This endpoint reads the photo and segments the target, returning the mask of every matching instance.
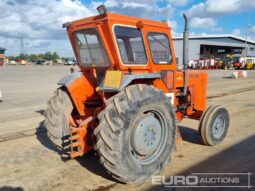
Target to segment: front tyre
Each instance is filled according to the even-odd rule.
[[[157,174],[168,164],[173,147],[174,149],[176,128],[175,121],[175,115],[172,108],[170,100],[165,96],[163,92],[158,90],[151,86],[143,85],[131,85],[121,92],[107,100],[106,108],[98,115],[100,122],[94,133],[97,139],[97,142],[95,148],[98,153],[102,164],[113,177],[122,182],[127,183],[134,183],[138,184],[142,183],[152,175]]]
[[[205,145],[212,146],[217,144],[223,141],[224,138],[226,137],[230,122],[229,114],[226,108],[222,106],[218,105],[216,106],[212,106],[208,108],[205,112],[205,113],[201,119],[199,126],[199,134],[202,141]]]

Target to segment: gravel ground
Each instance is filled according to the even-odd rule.
[[[58,152],[51,144],[48,140],[44,132],[43,121],[43,112],[46,106],[47,101],[57,87],[56,83],[63,76],[69,73],[71,67],[67,66],[62,67],[56,66],[5,66],[0,69],[0,88],[3,94],[3,101],[0,106],[0,190],[95,190],[99,191],[118,190],[183,190],[183,188],[168,188],[158,185],[152,185],[151,180],[140,186],[134,185],[127,185],[119,183],[112,179],[98,162],[97,153],[91,152],[76,160],[62,161]],[[255,173],[255,129],[254,120],[255,104],[254,100],[255,96],[255,71],[248,71],[248,78],[235,80],[227,78],[234,71],[226,71],[208,70],[209,77],[208,92],[208,105],[219,104],[225,105],[229,109],[231,117],[231,123],[229,133],[224,142],[214,147],[210,147],[202,145],[197,134],[198,121],[185,119],[179,126],[183,136],[183,141],[177,144],[177,148],[172,157],[172,161],[167,167],[162,174],[166,176],[177,175],[181,175],[193,173],[210,173],[214,172],[231,173]],[[254,187],[249,189],[254,189],[255,184],[254,175],[251,175],[251,185]],[[247,188],[232,188],[227,190],[247,190]],[[205,190],[219,190],[214,188],[208,188]],[[243,183],[247,182],[247,178],[243,178]],[[189,187],[185,190],[191,190]]]

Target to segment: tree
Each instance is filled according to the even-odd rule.
[[[10,56],[6,57],[9,58],[7,59],[11,61],[12,60],[16,61],[17,59],[17,57],[15,56]]]
[[[23,60],[27,60],[28,58],[28,54],[21,53],[19,56],[19,58]]]
[[[22,53],[18,56],[8,56],[9,61],[10,60],[14,60],[17,61],[19,59],[33,61],[41,60],[43,59],[49,61],[53,60],[54,61],[56,62],[60,57],[57,53],[58,52],[52,52],[54,53],[48,52],[47,52],[43,54],[26,54]]]
[[[39,60],[42,60],[44,56],[44,54],[38,54],[37,56]]]
[[[59,56],[55,51],[52,56],[52,58],[54,61],[55,63],[58,58],[59,60]]]
[[[49,60],[47,61],[52,60],[53,56],[51,52],[47,52],[43,55],[43,59],[47,60]]]
[[[37,61],[38,59],[38,55],[34,54],[30,54],[32,55],[29,55],[29,60],[32,61]]]

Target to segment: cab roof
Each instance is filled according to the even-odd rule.
[[[126,15],[119,14],[108,12],[106,14],[93,16],[85,18],[78,20],[72,21],[70,26],[73,27],[79,26],[85,24],[94,23],[104,21],[113,21],[120,24],[137,24],[138,22],[142,22],[143,25],[148,25],[163,28],[169,28],[168,23],[165,21],[155,21],[141,18],[128,16]]]

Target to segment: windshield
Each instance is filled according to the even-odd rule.
[[[101,39],[96,29],[92,28],[87,29],[75,32],[74,35],[75,44],[77,52],[78,60],[79,64],[84,67],[108,67],[109,65],[109,60],[105,50]]]

